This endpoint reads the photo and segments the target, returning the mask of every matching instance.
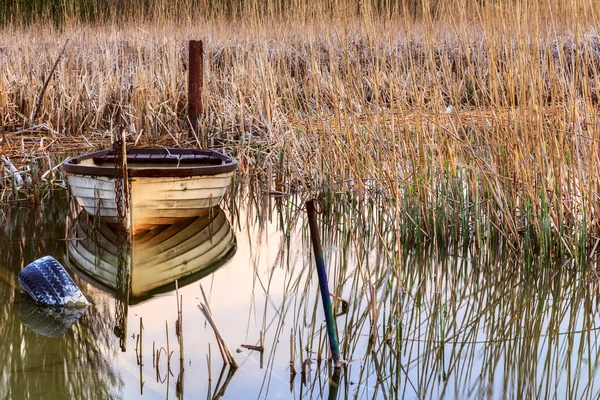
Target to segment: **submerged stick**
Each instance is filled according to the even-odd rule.
[[[168,322],[166,321],[165,322],[166,340],[166,344],[167,364],[167,368],[170,373],[170,360],[171,354],[169,344],[168,326]]]
[[[316,199],[311,199],[306,202],[306,207],[311,237],[317,270],[322,301],[326,319],[326,324],[332,356],[334,368],[341,368],[341,360],[339,346],[331,300],[329,292],[328,283],[324,260],[323,252],[319,233],[317,223],[315,204]]]

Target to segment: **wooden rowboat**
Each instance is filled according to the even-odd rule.
[[[175,224],[158,226],[134,236],[132,251],[131,276],[129,291],[129,300],[132,305],[155,294],[173,290],[177,279],[180,287],[198,280],[213,272],[233,256],[237,248],[234,233],[223,211],[216,207],[202,217],[180,220]],[[118,243],[114,225],[101,221],[95,229],[93,217],[84,211],[71,223],[67,251],[68,266],[87,277],[93,285],[114,293],[118,286],[119,269],[117,251]]]
[[[237,162],[234,158],[212,150],[184,149],[127,149],[128,176],[131,180],[131,196],[134,233],[158,224],[171,224],[182,218],[196,217],[205,213],[206,209],[217,205],[225,194],[237,168]],[[69,158],[63,164],[63,169],[67,176],[71,194],[88,213],[109,222],[116,222],[117,213],[114,184],[115,173],[113,149],[109,149],[78,157]]]

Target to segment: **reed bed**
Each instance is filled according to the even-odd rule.
[[[333,204],[345,204],[346,208],[336,209],[323,202],[322,227],[330,289],[335,299],[347,300],[347,309],[336,318],[344,366],[338,395],[328,398],[495,398],[499,393],[507,398],[530,397],[565,397],[596,398],[599,392],[594,382],[600,361],[597,354],[598,298],[597,262],[587,269],[578,268],[574,260],[544,266],[545,260],[538,256],[529,270],[522,260],[494,247],[484,247],[473,251],[457,242],[445,248],[429,245],[394,252],[389,249],[398,236],[392,221],[374,220],[381,210],[376,204],[357,206],[339,197]],[[269,204],[242,202],[245,206],[229,210],[244,236],[252,246],[269,238],[269,247],[278,249],[270,263],[258,256],[251,259],[254,271],[252,300],[248,303],[247,332],[264,331],[267,360],[260,395],[268,398],[283,383],[274,378],[287,366],[287,357],[294,362],[295,374],[290,366],[291,380],[290,389],[299,398],[322,397],[336,389],[324,377],[331,376],[326,330],[302,198],[295,197],[266,200]],[[257,358],[251,354],[239,354],[242,369],[248,358]]]
[[[15,22],[4,26],[0,41],[0,110],[2,153],[35,184],[67,155],[108,146],[120,129],[125,128],[132,146],[216,146],[239,157],[242,182],[259,181],[265,191],[283,193],[305,190],[350,194],[379,204],[383,213],[404,234],[402,243],[464,241],[481,247],[484,241],[500,241],[511,250],[566,255],[584,262],[600,240],[599,124],[598,107],[600,96],[600,38],[595,29],[599,17],[592,0],[564,2],[480,2],[458,1],[439,3],[405,3],[380,9],[369,2],[355,10],[349,1],[334,12],[327,2],[279,9],[274,4],[263,14],[249,1],[247,12],[200,14],[197,21],[167,11],[140,16],[131,11],[128,18],[104,18],[94,22],[69,14],[57,29],[50,21]],[[204,127],[196,139],[188,140],[186,114],[187,39],[205,39]],[[32,120],[44,81],[67,38],[69,42],[43,97],[40,115]],[[4,172],[2,201],[19,198],[13,173]],[[59,169],[43,178],[61,181]]]
[[[210,301],[216,323],[230,327],[221,333],[233,347],[252,341],[264,343],[264,353],[236,351],[241,373],[226,372],[217,355],[208,366],[213,373],[204,370],[204,358],[207,342],[216,347],[213,330],[198,314],[195,300],[180,302],[181,308],[175,309],[177,292],[134,307],[128,312],[129,332],[137,332],[142,316],[145,344],[155,340],[162,358],[148,363],[155,347],[145,346],[145,364],[136,366],[140,355],[134,350],[135,338],[128,334],[129,352],[120,353],[112,296],[78,280],[95,305],[96,312],[87,314],[61,338],[46,339],[24,328],[15,308],[15,290],[9,285],[0,285],[8,301],[2,303],[3,329],[9,333],[5,365],[17,366],[12,380],[22,383],[54,366],[65,372],[49,388],[45,377],[36,385],[19,384],[24,397],[45,390],[54,393],[67,390],[92,398],[115,397],[138,390],[142,393],[203,395],[208,386],[208,398],[251,396],[259,398],[281,397],[280,393],[297,398],[442,398],[523,398],[598,398],[599,355],[597,341],[600,326],[596,261],[590,268],[578,268],[574,260],[544,265],[544,259],[537,256],[529,272],[520,260],[493,246],[472,250],[458,242],[446,247],[429,245],[396,251],[391,246],[401,234],[376,202],[360,201],[341,193],[331,201],[323,197],[320,224],[334,304],[346,299],[347,310],[336,318],[344,365],[339,385],[329,383],[328,347],[304,209],[305,199],[300,196],[279,197],[257,196],[250,186],[242,186],[225,205],[239,240],[239,257],[207,280],[213,295]],[[0,258],[6,272],[17,274],[25,258],[36,258],[35,254],[52,254],[59,258],[64,252],[64,242],[57,242],[69,220],[62,198],[37,209],[0,209],[0,243],[6,244]],[[185,315],[186,363],[168,363],[177,324],[165,324],[164,315],[173,322],[181,310]],[[246,283],[232,303],[230,296],[216,296],[217,291],[229,291],[237,278]],[[200,287],[196,283],[179,289],[186,299],[202,298]],[[295,357],[296,375],[288,382],[289,359]],[[59,341],[61,352],[47,352],[48,341]],[[38,353],[47,361],[43,370],[34,357]],[[27,352],[14,352],[20,340]],[[188,372],[185,389],[183,378],[184,366]]]

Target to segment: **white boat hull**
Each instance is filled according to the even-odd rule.
[[[227,191],[233,176],[234,172],[210,176],[174,177],[159,178],[149,177],[131,178],[131,188],[133,227],[134,233],[154,225],[172,224],[179,219],[197,217],[205,214],[208,208],[218,205]],[[76,175],[68,175],[68,181],[72,196],[76,198],[77,202],[92,216],[98,216],[108,222],[116,222],[117,212],[115,198],[114,179],[100,176],[96,177]]]
[[[125,160],[122,160],[122,151],[112,148],[64,160],[62,167],[67,177],[71,193],[89,214],[106,222],[117,222],[117,210],[115,198],[115,176],[119,175],[114,165],[126,165],[128,178],[131,183],[131,206],[129,210],[132,217],[132,228],[134,233],[156,225],[172,224],[183,218],[190,218],[204,215],[209,207],[217,206],[227,191],[237,167],[237,160],[220,152],[208,149],[173,149],[165,148],[149,149],[127,148]]]

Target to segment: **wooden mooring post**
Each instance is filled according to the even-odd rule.
[[[189,125],[188,138],[192,139],[196,136],[200,138],[201,127],[202,107],[203,72],[203,41],[189,40],[189,47],[188,80],[188,111]]]

